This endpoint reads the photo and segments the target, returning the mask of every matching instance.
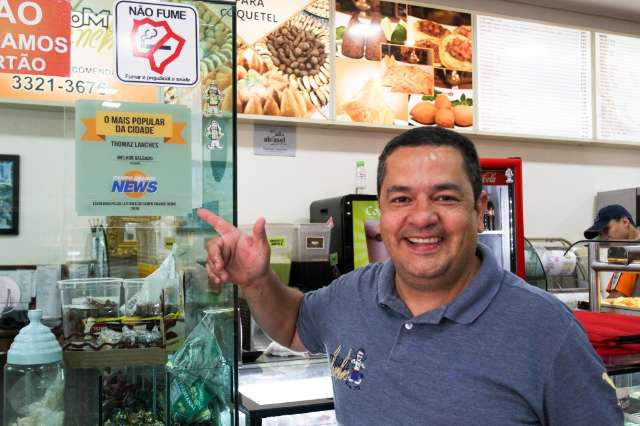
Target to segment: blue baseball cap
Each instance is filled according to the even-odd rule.
[[[627,209],[622,206],[617,204],[613,204],[604,207],[599,210],[592,226],[583,232],[586,239],[592,239],[598,236],[604,227],[606,227],[611,219],[620,219],[626,217],[635,227],[635,224],[632,216]]]

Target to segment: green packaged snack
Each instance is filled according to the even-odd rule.
[[[169,358],[167,365],[170,381],[170,397],[169,395],[171,419],[174,424],[191,424],[206,423],[212,425],[220,425],[220,414],[227,409],[225,402],[230,394],[231,374],[231,367],[223,355],[214,332],[214,319],[215,311],[205,311],[205,315],[185,340],[184,346]]]
[[[186,423],[195,423],[211,419],[211,411],[207,408],[211,398],[205,390],[204,381],[198,378],[191,383],[188,383],[180,376],[172,378],[170,386],[170,399],[172,418],[175,422]]]

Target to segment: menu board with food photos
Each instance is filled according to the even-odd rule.
[[[331,76],[329,33],[329,0],[239,0],[237,4],[237,43],[238,49],[237,76],[238,84],[237,109],[238,113],[299,118],[330,119]]]
[[[336,34],[336,118],[340,121],[361,122],[382,125],[434,125],[461,130],[473,128],[473,89],[472,85],[473,35],[470,13],[416,6],[393,2],[361,0],[336,0],[335,28]]]
[[[477,60],[477,98],[479,130],[483,132],[586,139],[592,137],[591,42],[589,32],[572,28],[490,16],[476,16],[476,41],[479,54]]]
[[[631,141],[640,142],[640,109],[636,104],[640,96],[640,75],[638,71],[640,67],[640,38],[600,33],[596,33],[596,84],[597,138],[607,140]]]

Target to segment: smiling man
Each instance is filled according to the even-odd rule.
[[[475,176],[473,184],[466,171],[461,151],[451,146],[423,145],[401,147],[402,142],[410,140],[399,138],[387,146],[380,159],[378,188],[381,213],[381,233],[396,270],[395,283],[398,294],[413,314],[417,315],[448,303],[461,293],[480,268],[480,259],[476,256],[477,232],[481,231],[482,217],[487,201],[487,193],[481,192],[480,169],[476,166],[472,172]],[[466,152],[477,161],[476,152]]]
[[[491,251],[477,241],[487,197],[482,191],[478,157],[474,146],[466,137],[445,129],[424,127],[411,130],[391,140],[380,156],[378,170],[378,191],[381,213],[380,228],[390,259],[345,274],[326,287],[304,295],[280,283],[269,267],[269,250],[262,218],[256,222],[251,236],[242,234],[236,228],[203,209],[198,214],[218,230],[220,237],[208,243],[208,273],[215,284],[230,281],[240,285],[257,320],[275,340],[295,349],[329,354],[337,418],[340,425],[586,425],[623,425],[623,417],[604,367],[572,313],[553,296],[523,282],[520,278],[500,268]]]

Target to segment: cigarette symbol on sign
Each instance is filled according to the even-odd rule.
[[[140,35],[139,42],[139,49],[152,49],[156,43],[144,43],[148,40],[150,41],[154,39],[158,36],[158,31],[154,28],[151,29],[146,29],[143,34]],[[169,50],[172,48],[168,45],[158,46],[158,50]]]
[[[137,57],[146,58],[149,62],[151,70],[159,74],[163,74],[166,66],[178,58],[185,43],[185,39],[176,34],[170,27],[166,21],[154,21],[149,18],[145,18],[140,20],[134,20],[130,37],[133,55]]]

